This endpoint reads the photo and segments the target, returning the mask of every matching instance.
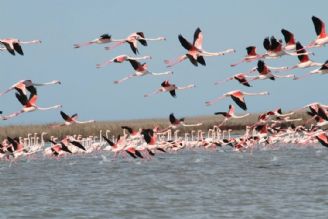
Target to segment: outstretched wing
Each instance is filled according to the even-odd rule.
[[[20,55],[24,55],[22,48],[19,43],[15,42],[14,41],[13,46],[14,48],[16,52],[18,52]]]
[[[202,33],[199,27],[195,30],[194,37],[193,45],[198,49],[202,49],[203,37]]]
[[[189,42],[180,34],[178,37],[179,40],[182,46],[187,50],[189,50],[193,48],[193,45]]]

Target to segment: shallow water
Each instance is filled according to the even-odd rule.
[[[40,157],[28,160],[20,160],[15,163],[0,161],[0,218],[328,218],[328,150],[318,145],[310,148],[299,148],[295,146],[281,146],[277,148],[240,153],[234,152],[227,148],[214,151],[197,150],[166,154],[158,154],[151,160],[113,159],[111,154],[105,152],[89,155],[67,157],[59,160]]]

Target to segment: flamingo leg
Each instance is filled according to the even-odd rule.
[[[131,74],[119,80],[114,81],[115,84],[118,84],[123,82],[133,77],[137,77],[137,75],[135,74]]]
[[[222,99],[226,97],[227,96],[221,96],[219,97],[218,97],[209,101],[207,101],[205,102],[207,106],[209,106],[215,103],[216,102],[217,102]]]
[[[170,60],[172,61],[168,60],[164,60],[164,61],[167,66],[168,67],[172,67],[177,64],[178,64],[187,59],[187,56],[185,55],[181,55],[183,56],[179,56],[176,60]]]
[[[125,41],[120,41],[115,44],[114,45],[105,47],[105,50],[111,50],[125,43]]]

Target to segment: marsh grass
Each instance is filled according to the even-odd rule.
[[[54,136],[61,138],[67,135],[72,135],[79,134],[84,137],[91,136],[99,136],[101,129],[103,134],[105,134],[106,130],[110,130],[110,136],[115,135],[122,134],[121,126],[129,126],[135,129],[144,128],[152,128],[157,125],[161,128],[165,128],[169,126],[169,119],[144,119],[142,120],[104,121],[86,124],[76,124],[69,126],[65,126],[54,128],[51,126],[55,124],[35,125],[23,125],[5,126],[0,129],[0,138],[3,139],[8,136],[12,137],[19,136],[26,137],[29,133],[33,134],[37,132],[39,136],[43,132],[47,132],[46,139],[50,138],[50,136]],[[181,134],[189,132],[193,129],[206,131],[216,125],[220,124],[223,120],[223,116],[216,116],[211,116],[185,117],[185,124],[198,123],[203,123],[203,125],[198,127],[183,127],[179,128]],[[251,115],[242,119],[232,119],[222,126],[221,129],[232,129],[236,133],[243,133],[246,126],[254,124],[257,120],[259,114],[251,114]],[[304,112],[299,112],[294,114],[291,118],[302,118],[302,121],[293,123],[296,125],[304,124],[310,117]],[[285,125],[291,125],[289,123]]]

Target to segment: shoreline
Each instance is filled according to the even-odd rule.
[[[68,126],[54,128],[50,126],[61,123],[38,124],[28,125],[13,125],[5,126],[0,129],[0,138],[2,139],[8,136],[13,137],[19,136],[26,137],[29,133],[33,135],[36,133],[40,136],[42,132],[48,132],[44,139],[49,139],[52,135],[61,138],[67,135],[97,136],[101,134],[105,135],[106,130],[110,130],[110,135],[116,136],[123,133],[121,126],[128,126],[134,129],[145,128],[152,128],[157,125],[162,129],[167,128],[170,124],[168,119],[155,119],[138,119],[132,120],[110,121],[97,121],[93,123],[85,124],[75,124]],[[180,134],[193,130],[199,130],[206,131],[219,124],[223,121],[223,117],[213,115],[209,116],[205,116],[185,117],[185,123],[198,123],[202,121],[203,125],[196,127],[183,127],[177,128],[180,130]],[[232,129],[233,134],[241,133],[244,131],[246,126],[254,124],[257,120],[259,113],[255,113],[241,119],[232,119],[222,126],[221,127],[222,130],[227,129]],[[302,121],[293,123],[296,125],[303,125],[306,120],[310,118],[304,111],[302,112],[298,112],[291,116],[291,118],[302,118]],[[101,129],[103,133],[99,133]]]

